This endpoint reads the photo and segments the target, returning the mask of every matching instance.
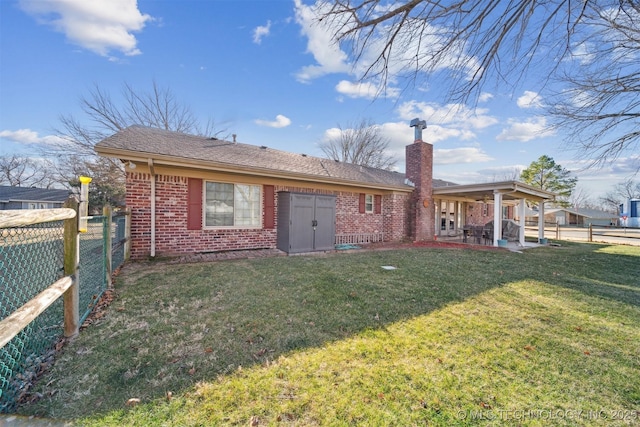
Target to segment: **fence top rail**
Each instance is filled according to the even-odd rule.
[[[45,222],[62,220],[74,218],[76,214],[75,210],[67,208],[58,208],[54,209],[44,209],[22,210],[4,210],[0,211],[0,228],[6,228],[37,224]]]

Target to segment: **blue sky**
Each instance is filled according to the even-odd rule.
[[[360,70],[353,66],[347,53],[331,43],[330,34],[312,23],[309,0],[139,0],[65,0],[0,0],[0,154],[34,155],[37,146],[51,142],[61,114],[83,118],[78,101],[95,85],[117,97],[124,82],[146,92],[154,80],[161,86],[170,88],[204,122],[211,117],[222,131],[236,134],[239,142],[313,155],[322,155],[317,144],[337,129],[370,118],[391,141],[390,152],[398,158],[398,169],[404,171],[404,146],[414,141],[409,121],[417,116],[428,121],[422,139],[434,144],[434,177],[463,184],[510,179],[515,169],[526,167],[544,153],[579,177],[578,188],[597,197],[632,175],[635,170],[624,158],[604,169],[581,171],[584,164],[563,148],[563,134],[545,131],[546,118],[540,115],[545,101],[536,91],[535,82],[521,81],[516,85],[485,92],[473,110],[469,105],[448,105],[437,81],[410,91],[391,85],[385,95],[375,97],[376,87],[372,82],[358,80]]]

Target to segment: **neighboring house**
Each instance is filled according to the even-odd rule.
[[[561,225],[566,225],[587,226],[591,225],[604,226],[617,225],[618,220],[618,216],[609,212],[595,209],[577,208],[553,208],[551,209],[547,209],[544,216],[544,221],[547,223],[553,223]],[[532,217],[536,218],[539,216],[536,212]]]
[[[0,186],[0,210],[27,209],[40,209],[61,208],[71,193],[69,190],[53,189],[47,189],[24,187]]]
[[[99,142],[95,148],[99,155],[118,158],[126,165],[126,206],[132,210],[132,258],[245,249],[276,248],[292,253],[333,248],[333,243],[362,243],[378,241],[431,240],[440,233],[440,205],[455,203],[455,229],[461,229],[466,218],[461,214],[463,201],[471,203],[491,197],[502,206],[502,199],[493,194],[505,192],[506,199],[530,196],[537,200],[553,199],[553,193],[522,191],[522,183],[500,183],[477,186],[460,186],[432,178],[433,146],[422,141],[421,131],[416,131],[415,142],[406,147],[406,174],[394,172],[235,142],[221,140],[138,126],[131,126]],[[434,199],[435,190],[443,191]]]

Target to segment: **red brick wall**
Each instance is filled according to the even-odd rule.
[[[156,175],[156,255],[161,256],[245,249],[275,248],[277,241],[277,192],[285,191],[336,195],[336,234],[385,232],[385,240],[396,241],[403,239],[407,234],[407,218],[408,194],[391,194],[382,196],[382,213],[359,213],[359,192],[336,192],[305,187],[275,186],[276,229],[209,229],[187,230],[187,177]],[[132,172],[127,172],[127,186],[126,202],[132,211],[132,236],[131,259],[140,259],[150,256],[151,248],[151,175]]]
[[[483,203],[480,202],[467,204],[465,215],[465,225],[484,225],[494,219],[494,204],[486,204],[486,210]],[[515,214],[515,206],[507,206],[507,215],[505,219],[513,219]],[[483,215],[486,211],[486,215]]]
[[[151,186],[150,180],[151,176],[147,174],[132,172],[127,172],[126,185],[126,204],[131,210],[131,259],[140,259],[149,256],[151,248],[150,238],[151,234],[150,230],[151,224],[151,206],[150,202]]]
[[[396,193],[383,196],[382,211],[386,241],[400,241],[410,237],[409,222],[409,210],[411,199],[411,194],[403,194]]]

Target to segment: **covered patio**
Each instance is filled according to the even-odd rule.
[[[467,236],[471,227],[467,212],[471,208],[480,202],[493,207],[492,212],[487,212],[487,222],[491,221],[495,224],[503,224],[502,220],[506,218],[506,208],[512,205],[519,230],[516,243],[521,247],[525,247],[525,210],[527,201],[538,204],[540,213],[538,221],[538,241],[544,238],[544,203],[555,200],[556,194],[518,181],[503,181],[477,184],[461,185],[450,185],[433,188],[433,195],[436,221],[435,228],[437,236]],[[492,235],[486,235],[486,228],[481,238],[489,240],[493,246],[500,246],[499,241],[504,240],[503,227],[491,227],[490,231]]]

